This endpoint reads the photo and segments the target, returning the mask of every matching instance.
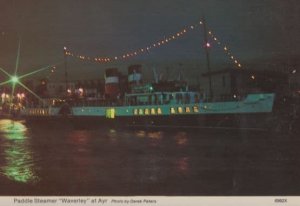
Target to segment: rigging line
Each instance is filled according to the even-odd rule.
[[[123,55],[118,55],[114,57],[91,57],[79,54],[75,54],[69,51],[66,51],[66,55],[74,57],[83,60],[91,60],[97,62],[109,62],[122,59],[126,59],[135,56],[142,54],[151,50],[155,48],[157,48],[171,42],[172,41],[177,39],[186,34],[190,31],[195,29],[195,28],[199,26],[196,24],[191,25],[186,27],[182,30],[167,36],[158,41],[148,45],[149,46],[142,47],[139,49],[133,50],[126,53],[123,53]]]

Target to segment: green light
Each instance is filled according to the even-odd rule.
[[[16,76],[12,76],[11,79],[11,80],[13,83],[17,83],[19,80],[20,79]]]
[[[1,134],[4,139],[0,139],[5,142],[5,146],[4,151],[2,155],[5,160],[4,164],[1,164],[0,169],[0,174],[5,176],[9,179],[17,182],[26,183],[34,183],[40,180],[36,172],[36,166],[34,163],[33,153],[29,145],[27,137],[27,130],[26,126],[21,123],[17,121],[9,120],[0,120],[0,129],[2,132]]]

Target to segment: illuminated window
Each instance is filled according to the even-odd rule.
[[[199,110],[198,106],[194,106],[193,109],[194,112],[197,113],[199,112]]]
[[[183,113],[183,111],[182,107],[178,107],[178,113]]]
[[[157,108],[157,114],[162,114],[162,112],[161,108]]]
[[[145,115],[149,115],[150,113],[149,109],[147,108],[146,108],[144,113]]]
[[[139,109],[139,115],[143,115],[143,109]]]
[[[186,107],[185,110],[186,113],[190,113],[191,111],[190,112],[190,107]]]
[[[171,113],[172,114],[176,114],[176,111],[172,106],[170,111]]]
[[[155,115],[156,113],[156,112],[155,108],[151,108],[151,115]]]
[[[116,118],[115,117],[115,109],[113,108],[108,108],[110,109],[106,109],[106,117],[112,119]]]
[[[138,115],[138,109],[134,109],[134,115]]]

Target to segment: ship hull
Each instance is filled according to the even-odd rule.
[[[113,119],[108,119],[104,117],[94,116],[72,116],[69,120],[72,125],[76,128],[94,128],[109,127],[124,128],[122,127],[131,128],[153,128],[192,129],[224,129],[229,130],[233,129],[244,130],[258,130],[265,131],[269,130],[272,124],[272,115],[268,113],[261,114],[227,114],[201,115],[169,116],[159,116],[153,117],[149,116],[137,117],[132,116],[122,117],[117,117]]]
[[[84,106],[80,107],[58,108],[33,108],[22,111],[22,116],[28,124],[40,124],[44,122],[47,124],[55,124],[59,126],[71,125],[77,128],[93,128],[109,127],[150,128],[202,128],[225,129],[242,129],[267,130],[272,126],[273,116],[274,94],[253,94],[240,101],[224,102],[210,102],[186,104],[144,105],[110,106],[103,107],[99,106],[92,106],[88,107]]]

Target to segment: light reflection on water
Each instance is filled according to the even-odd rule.
[[[175,140],[177,144],[177,145],[182,146],[186,146],[188,144],[188,140],[187,133],[185,132],[178,132],[175,136]]]
[[[4,164],[0,166],[0,170],[1,174],[14,181],[25,183],[38,181],[39,179],[35,171],[35,164],[30,146],[30,141],[27,136],[27,129],[24,124],[20,122],[9,120],[0,120],[0,130],[1,134],[0,138],[2,138],[1,143],[2,141]]]
[[[190,162],[189,157],[183,157],[179,158],[176,162],[176,167],[179,172],[183,174],[188,174],[190,168],[188,167],[190,167],[189,162],[189,160]]]
[[[144,130],[132,131],[115,129],[83,130],[70,129],[56,130],[31,126],[29,130],[22,122],[7,120],[0,120],[0,138],[1,143],[0,148],[0,170],[2,175],[12,181],[21,183],[43,185],[48,184],[50,189],[55,191],[56,185],[69,185],[74,182],[69,191],[80,191],[83,187],[87,191],[92,190],[99,191],[99,185],[116,186],[120,183],[127,185],[145,185],[158,184],[176,176],[179,179],[189,174],[190,166],[190,161],[189,154],[185,153],[188,146],[188,134],[184,132],[178,132],[170,134],[163,131],[154,131]],[[69,190],[67,187],[62,190]]]
[[[247,144],[241,141],[242,137],[232,133],[226,134],[201,132],[201,137],[197,132],[168,130],[128,130],[105,128],[99,128],[92,130],[81,130],[63,127],[58,129],[33,125],[26,126],[20,122],[8,120],[0,120],[0,194],[24,194],[25,189],[29,191],[25,194],[40,195],[150,195],[200,195],[255,194],[254,188],[263,187],[263,191],[269,190],[260,182],[271,183],[280,175],[283,179],[284,172],[275,168],[284,168],[291,165],[297,165],[291,160],[298,160],[300,155],[297,144],[285,144],[286,148],[282,148],[282,142],[262,136],[257,138],[256,134],[249,136]],[[299,170],[295,166],[291,166],[289,171],[295,171],[286,182],[281,182],[279,186],[289,188],[292,183],[296,189],[300,183],[298,176]],[[272,176],[261,176],[265,170],[271,171]],[[261,178],[257,185],[253,178]]]

